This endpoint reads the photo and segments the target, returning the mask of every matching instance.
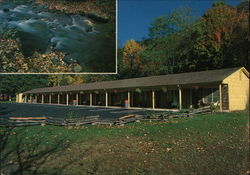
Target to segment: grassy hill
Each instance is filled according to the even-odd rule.
[[[171,119],[163,122],[148,122],[134,123],[123,126],[115,126],[109,127],[88,125],[80,127],[71,127],[41,126],[12,128],[0,128],[1,132],[1,168],[3,174],[73,174],[162,174],[187,174],[191,175],[200,174],[204,175],[225,174],[232,175],[241,174],[245,174],[247,170],[247,157],[249,153],[248,140],[248,117],[247,113],[239,112],[233,113],[215,113],[210,115],[196,116],[192,118]]]

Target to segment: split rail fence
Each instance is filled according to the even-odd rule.
[[[165,120],[170,118],[191,117],[198,114],[205,114],[212,113],[212,107],[210,106],[205,106],[191,111],[177,112],[165,112],[156,114],[148,115],[141,115],[131,114],[124,116],[121,117],[115,120],[104,120],[100,119],[100,115],[91,116],[87,116],[82,118],[76,118],[66,119],[47,117],[11,117],[4,119],[0,120],[0,126],[14,127],[21,126],[31,126],[40,125],[45,126],[43,125],[65,126],[79,126],[88,124],[97,125],[124,125],[132,122],[141,121],[158,121]]]

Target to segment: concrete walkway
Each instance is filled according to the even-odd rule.
[[[160,113],[164,111],[158,111],[160,110],[155,111],[142,109],[136,109],[114,108],[99,107],[79,106],[72,106],[49,104],[36,104],[14,103],[0,103],[0,117],[49,117],[62,118],[66,117],[70,115],[74,115],[79,117],[84,116],[89,116],[100,115],[100,119],[114,119],[130,114],[139,114]]]

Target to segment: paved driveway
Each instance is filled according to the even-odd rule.
[[[140,114],[159,113],[163,111],[156,111],[141,109],[136,109],[114,108],[99,107],[79,106],[72,106],[60,105],[38,104],[27,104],[17,103],[9,104],[5,103],[7,104],[0,104],[0,117],[9,117],[13,116],[18,117],[53,117],[58,118],[56,117],[62,118],[66,117],[71,114],[71,115],[82,116],[89,116],[100,115],[100,119],[114,119],[130,114]]]

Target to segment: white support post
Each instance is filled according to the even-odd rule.
[[[219,87],[220,101],[220,110],[222,113],[222,85],[220,83]]]
[[[44,104],[44,95],[42,93],[42,104]]]
[[[69,105],[69,94],[67,92],[66,97],[66,105]]]
[[[51,104],[52,100],[51,94],[49,94],[49,104]]]
[[[89,95],[90,101],[90,106],[92,106],[92,92],[90,92],[90,97]]]
[[[76,103],[77,107],[79,103],[79,95],[80,94],[76,93]]]
[[[180,87],[179,88],[179,110],[182,110],[182,91]]]
[[[128,108],[130,108],[130,98],[131,100],[130,95],[130,91],[128,91]]]
[[[27,95],[25,95],[25,103],[27,103]]]
[[[60,94],[58,94],[58,101],[57,101],[59,105],[60,103]]]
[[[190,88],[190,108],[194,107],[192,105],[192,88]]]
[[[108,92],[106,90],[105,95],[105,106],[108,107]]]
[[[212,94],[211,92],[212,95],[212,101],[214,104],[214,92],[212,87],[211,90]]]
[[[30,103],[32,103],[32,95],[30,95]]]
[[[203,97],[202,95],[202,99],[203,105],[205,103],[205,99],[204,86],[202,89],[202,93]]]
[[[36,94],[35,97],[35,103],[38,103],[38,99]]]
[[[155,92],[156,91],[152,90],[152,108],[155,109]]]

